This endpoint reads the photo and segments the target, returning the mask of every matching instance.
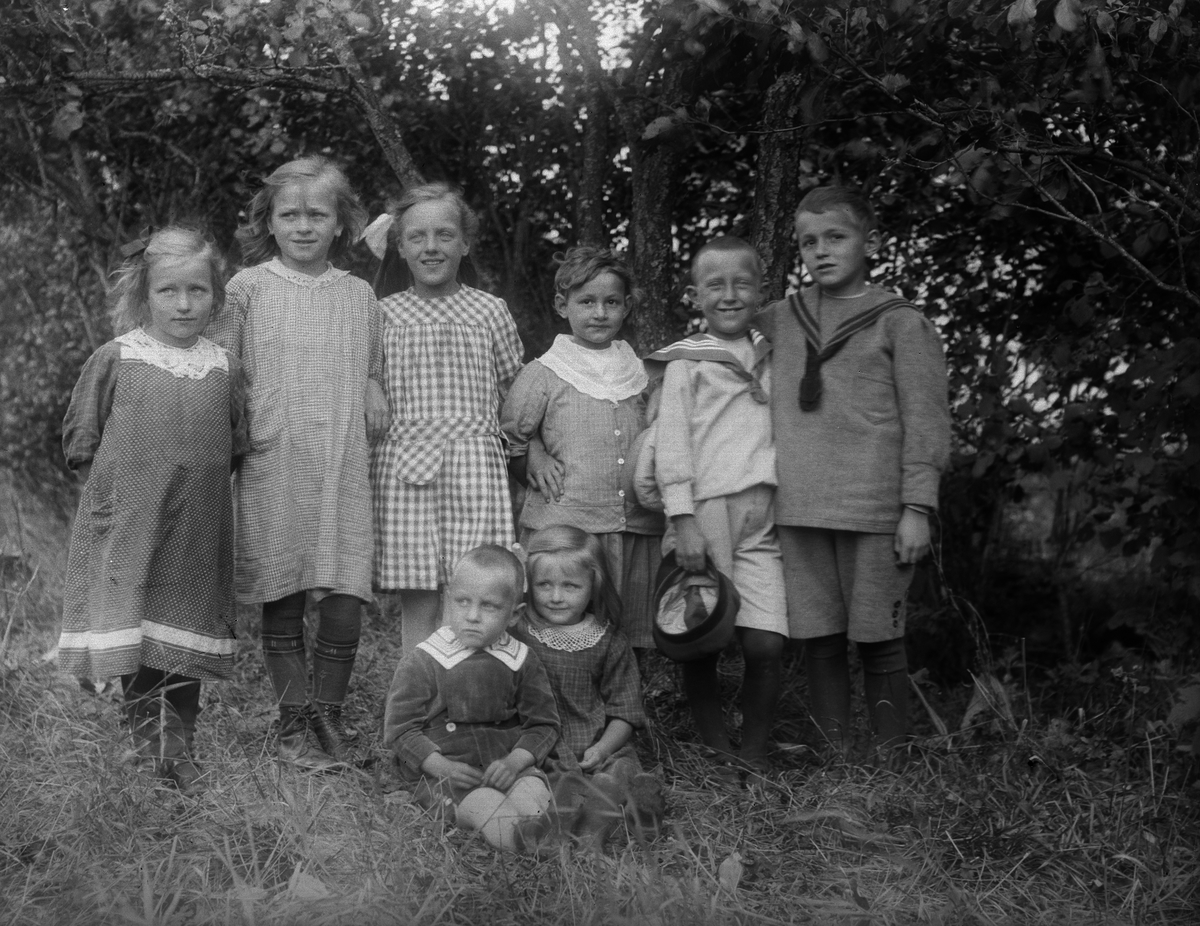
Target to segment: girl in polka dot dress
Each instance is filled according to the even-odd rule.
[[[115,277],[113,317],[118,336],[97,350],[85,364],[63,424],[66,461],[84,482],[71,539],[58,658],[60,669],[80,677],[121,676],[128,718],[143,767],[189,794],[201,788],[200,773],[192,758],[192,741],[200,708],[201,680],[228,678],[234,653],[233,534],[229,471],[246,447],[239,360],[201,335],[210,315],[221,311],[224,295],[224,263],[212,242],[196,231],[172,226],[156,233],[126,261]]]

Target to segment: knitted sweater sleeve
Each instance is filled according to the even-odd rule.
[[[940,477],[949,462],[950,422],[946,363],[940,336],[931,322],[917,311],[896,311],[884,320],[892,329],[896,396],[903,432],[901,456],[901,503],[937,507]]]

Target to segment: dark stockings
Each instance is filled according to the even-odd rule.
[[[352,595],[330,594],[319,602],[320,619],[313,646],[313,698],[316,702],[339,704],[345,701],[361,631],[361,602]],[[301,706],[307,701],[308,679],[304,634],[305,592],[299,592],[263,605],[262,632],[264,659],[280,706]]]
[[[867,706],[877,744],[881,746],[898,746],[907,737],[908,672],[903,637],[872,643],[858,643],[858,649],[863,665]],[[814,720],[827,741],[840,750],[848,745],[850,725],[850,685],[847,635],[843,633],[809,639],[805,645],[805,663]]]
[[[752,762],[762,762],[766,760],[770,735],[780,694],[782,677],[782,655],[786,637],[780,634],[764,630],[746,628],[737,630],[745,663],[741,703],[743,719],[740,758]]]
[[[740,627],[737,632],[742,648],[745,666],[742,688],[742,705],[743,723],[740,757],[750,761],[764,761],[780,692],[782,672],[781,660],[785,637],[773,632]],[[719,653],[682,665],[684,689],[695,725],[703,743],[711,748],[729,754],[732,749],[725,723],[717,672]]]
[[[859,653],[863,663],[865,691],[877,744],[882,747],[895,747],[903,744],[907,737],[907,715],[909,688],[906,653],[903,637],[874,643],[858,643]]]
[[[138,671],[121,677],[128,718],[136,739],[148,756],[178,759],[187,758],[190,753],[200,707],[201,682],[197,679],[141,665]]]

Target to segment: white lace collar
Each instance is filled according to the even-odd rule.
[[[481,651],[494,657],[514,672],[519,670],[526,660],[529,650],[527,646],[506,632],[501,638],[482,650],[464,645],[449,627],[443,626],[423,642],[417,645],[417,649],[424,651],[446,669],[452,669],[475,653]]]
[[[262,266],[284,279],[301,286],[312,288],[340,279],[348,275],[350,271],[337,269],[330,263],[324,272],[318,276],[311,276],[289,268],[277,256]]]
[[[648,379],[644,366],[627,342],[616,339],[606,350],[593,350],[578,345],[568,335],[558,335],[550,349],[538,359],[544,365],[573,388],[590,397],[615,403],[636,395],[646,388]]]
[[[159,341],[139,327],[117,337],[115,341],[122,345],[121,355],[141,361],[160,369],[176,377],[197,380],[204,379],[213,369],[228,372],[228,355],[220,346],[202,336],[189,348],[174,347]]]
[[[601,623],[593,614],[588,614],[579,623],[567,626],[555,625],[545,625],[537,626],[531,621],[526,621],[525,626],[530,635],[551,649],[566,652],[579,652],[591,648],[600,642],[607,631],[607,625]]]

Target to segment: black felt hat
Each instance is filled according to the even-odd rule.
[[[677,566],[673,550],[664,556],[656,574],[652,635],[657,648],[670,659],[681,662],[692,661],[722,651],[733,637],[736,616],[740,607],[740,596],[730,579],[717,569],[710,558],[706,557],[706,569],[700,576],[709,578],[708,586],[715,590],[715,603],[702,615],[696,615],[698,621],[681,632],[670,632],[659,625],[666,604],[680,600],[684,595],[690,580],[697,576]]]

